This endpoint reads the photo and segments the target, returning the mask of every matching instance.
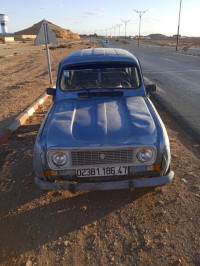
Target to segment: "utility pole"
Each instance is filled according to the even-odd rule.
[[[176,53],[178,50],[179,38],[179,34],[180,22],[181,8],[182,0],[180,0],[180,4],[179,13],[178,25],[177,36],[176,49]]]
[[[131,21],[131,19],[129,20],[123,20],[121,21],[125,23],[125,40],[126,38],[126,31],[127,23]]]
[[[114,32],[114,39],[115,37],[115,26],[113,26]]]
[[[121,28],[122,24],[117,24],[117,27],[119,27],[119,39],[120,37],[120,26]]]
[[[138,48],[139,46],[140,35],[141,21],[142,15],[148,11],[149,10],[141,11],[140,11],[133,9],[137,14],[138,12],[139,18],[139,29],[138,42]]]

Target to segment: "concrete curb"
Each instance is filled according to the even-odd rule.
[[[37,110],[40,105],[42,105],[49,96],[49,95],[46,94],[46,92],[41,96],[32,104],[23,112],[18,116],[15,119],[10,125],[7,129],[0,134],[0,144],[3,144],[12,136],[13,132],[17,130],[20,126],[25,124],[27,119],[31,116],[32,116],[35,111]]]

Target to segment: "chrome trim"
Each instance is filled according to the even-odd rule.
[[[93,167],[101,165],[106,165],[110,166],[111,165],[116,166],[116,164],[119,165],[135,166],[148,165],[152,165],[155,161],[157,157],[157,151],[155,146],[151,145],[145,146],[137,145],[135,146],[118,146],[112,147],[114,146],[95,147],[73,148],[69,148],[65,149],[61,148],[52,148],[47,151],[47,161],[50,168],[54,170],[74,169],[86,167]],[[133,152],[132,161],[117,161],[113,162],[113,160],[107,161],[106,164],[104,160],[103,159],[101,164],[97,161],[95,161],[95,160],[91,162],[93,164],[86,163],[88,164],[77,164],[73,165],[72,157],[71,156],[71,152],[84,152],[82,153],[91,151],[93,153],[97,153],[102,152],[100,153],[110,152],[117,151],[115,152],[123,151],[125,150],[128,151],[132,150]],[[68,161],[65,165],[61,166],[57,166],[52,162],[51,157],[55,152],[61,152],[65,153],[68,158]],[[142,149],[150,149],[154,152],[153,153],[152,159],[146,162],[140,162],[137,158],[137,153]]]

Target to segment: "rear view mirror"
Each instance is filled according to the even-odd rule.
[[[145,86],[146,88],[147,93],[148,93],[156,91],[156,84],[150,84]]]
[[[50,95],[55,96],[56,90],[55,88],[47,88],[46,91],[47,94]]]

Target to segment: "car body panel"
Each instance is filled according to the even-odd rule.
[[[48,125],[45,129],[46,147],[48,149],[52,147],[82,147],[90,145],[100,146],[105,145],[119,145],[144,144],[155,144],[157,141],[157,133],[155,124],[150,112],[143,97],[120,97],[114,98],[96,97],[98,98],[80,99],[68,99],[56,102],[49,118]]]

